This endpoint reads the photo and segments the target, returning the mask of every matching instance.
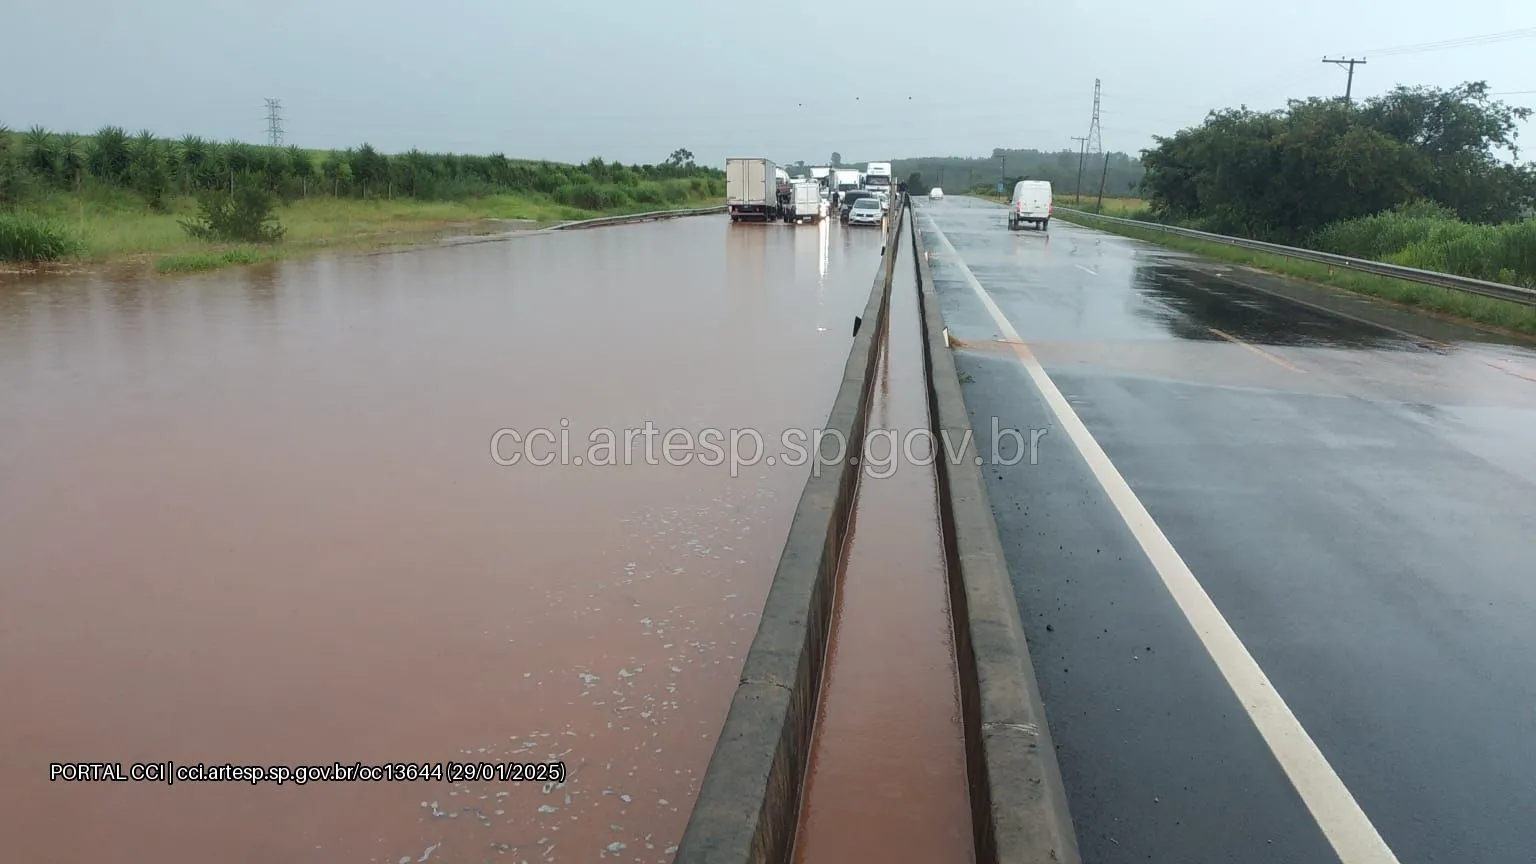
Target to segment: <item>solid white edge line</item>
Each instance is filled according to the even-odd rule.
[[[1353,796],[1172,545],[1016,331],[931,217],[926,222],[1007,339],[1011,341],[1026,371],[1147,556],[1343,864],[1399,864],[1396,857]]]

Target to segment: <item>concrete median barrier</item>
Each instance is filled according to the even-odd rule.
[[[964,441],[966,450],[958,459],[935,459],[950,582],[951,601],[964,719],[972,814],[978,863],[989,864],[1078,864],[1080,856],[1055,753],[991,504],[979,466],[971,427],[934,289],[934,281],[915,216],[909,219],[918,276],[931,421],[935,440]]]
[[[890,223],[880,263],[826,427],[851,444],[842,461],[811,477],[803,490],[741,677],[676,855],[675,864],[776,864],[787,861],[792,849],[831,621],[833,587],[857,484],[858,442],[862,441],[893,277],[891,268],[906,214],[904,207]]]

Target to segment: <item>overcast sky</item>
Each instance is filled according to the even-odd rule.
[[[1495,92],[1536,91],[1536,7],[1531,0],[1292,0],[1282,4],[1197,0],[1012,3],[976,0],[792,0],[763,4],[726,0],[552,0],[415,0],[148,0],[140,5],[91,0],[6,0],[0,4],[0,122],[18,130],[34,125],[88,133],[107,123],[164,134],[266,141],[265,96],[281,99],[287,142],[320,149],[370,143],[386,151],[445,150],[576,161],[596,155],[631,162],[659,161],[678,146],[715,165],[730,155],[764,155],[781,162],[825,160],[836,149],[848,161],[930,155],[986,155],[995,147],[1073,148],[1089,126],[1095,77],[1102,79],[1103,148],[1134,151],[1200,118],[1212,106],[1279,107],[1287,97],[1342,94],[1347,76],[1321,56],[1366,56],[1355,76],[1355,96],[1371,96],[1399,83],[1445,85],[1485,79]],[[1523,28],[1531,35],[1440,50],[1382,51]],[[1525,124],[1525,144],[1536,154],[1536,126]],[[1536,107],[1536,92],[1524,92],[1509,101]]]

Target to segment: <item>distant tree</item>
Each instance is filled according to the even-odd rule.
[[[79,189],[88,166],[89,152],[86,142],[78,134],[66,133],[58,137],[57,150],[60,170],[66,179],[75,189]]]
[[[295,146],[288,146],[287,152],[289,168],[294,178],[299,181],[302,197],[307,197],[309,184],[315,176],[315,165],[308,153]]]
[[[161,211],[165,209],[164,195],[170,185],[170,176],[165,149],[149,130],[141,130],[128,144],[129,163],[128,178],[134,190],[141,194],[151,209]]]
[[[675,168],[693,168],[695,165],[695,158],[693,153],[689,150],[685,148],[679,148],[671,153],[665,164]]]
[[[923,175],[919,172],[914,172],[909,175],[907,182],[908,189],[911,194],[926,194],[923,179]]]
[[[834,150],[831,155],[830,164],[834,168],[843,166],[841,153]]]
[[[116,183],[123,181],[126,177],[130,163],[127,134],[121,127],[104,126],[95,135],[91,152],[90,169],[93,175],[109,182]]]

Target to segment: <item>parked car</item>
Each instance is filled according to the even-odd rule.
[[[1047,230],[1050,218],[1053,212],[1053,190],[1049,181],[1025,181],[1017,182],[1012,195],[1008,218],[1008,230],[1018,230],[1021,224],[1027,222],[1033,224],[1041,230]]]
[[[929,191],[929,197],[930,201],[942,200],[944,196],[942,188],[934,187]]]
[[[884,221],[885,211],[877,195],[857,199],[851,208],[847,219],[849,225],[879,225]]]
[[[875,193],[865,190],[856,190],[850,190],[842,194],[840,202],[840,220],[846,222],[849,220],[849,215],[852,207],[857,201],[868,198],[874,198]]]

